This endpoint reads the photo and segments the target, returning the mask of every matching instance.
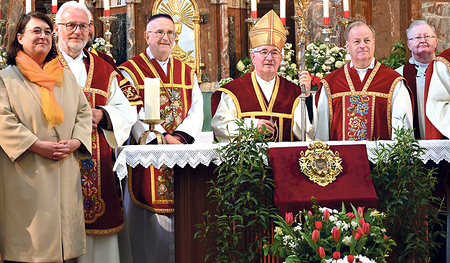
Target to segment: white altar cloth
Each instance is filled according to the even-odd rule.
[[[173,168],[176,165],[184,167],[188,164],[193,168],[200,164],[209,166],[210,162],[220,166],[221,161],[216,149],[225,143],[219,143],[217,144],[201,144],[179,145],[132,145],[120,147],[118,157],[113,168],[120,180],[127,176],[128,172],[127,165],[133,167],[140,165],[146,168],[152,165],[159,169],[163,165]],[[443,160],[450,162],[450,140],[419,140],[420,146],[426,149],[425,153],[421,158],[426,162],[431,160],[437,163]],[[372,141],[328,141],[327,144],[332,148],[333,145],[346,145],[365,144],[367,149],[368,158],[372,163],[375,162],[375,156],[376,142]],[[269,148],[282,147],[290,147],[307,146],[312,142],[274,142],[268,144]],[[378,141],[378,143],[387,144],[393,144],[393,141]]]

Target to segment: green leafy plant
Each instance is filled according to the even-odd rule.
[[[399,67],[403,66],[406,62],[405,56],[406,54],[405,44],[403,42],[402,44],[402,39],[398,41],[392,46],[390,56],[386,59],[381,61],[382,64],[393,69],[397,69]]]
[[[426,170],[420,157],[424,152],[424,148],[421,148],[411,129],[394,128],[395,139],[393,144],[378,144],[376,150],[377,161],[372,170],[372,176],[379,201],[380,210],[386,213],[386,222],[388,234],[392,236],[398,245],[395,254],[399,263],[420,262],[429,262],[430,255],[442,245],[435,241],[437,236],[446,237],[445,231],[437,231],[432,229],[436,226],[442,227],[444,223],[438,216],[446,214],[443,204],[445,200],[433,196],[433,191],[437,182],[434,170]]]
[[[274,185],[271,168],[266,164],[269,158],[267,151],[267,141],[264,134],[265,130],[261,131],[255,127],[246,128],[243,120],[237,120],[238,129],[237,135],[230,138],[230,143],[223,146],[217,150],[222,161],[221,165],[216,169],[217,179],[210,181],[208,196],[217,206],[216,211],[208,211],[204,213],[206,219],[204,223],[197,225],[200,230],[195,234],[195,238],[201,238],[205,245],[209,247],[206,259],[213,257],[215,262],[255,262],[264,256],[262,246],[269,241],[272,223],[277,211],[273,201],[273,193]],[[248,233],[252,233],[250,240],[244,243],[243,239]]]
[[[304,210],[297,215],[294,220],[292,213],[286,213],[285,220],[278,215],[278,220],[274,222],[280,226],[275,228],[275,234],[273,243],[269,246],[265,246],[265,253],[277,255],[285,259],[286,263],[294,262],[317,263],[321,262],[328,263],[346,263],[351,262],[374,263],[386,262],[385,258],[395,243],[392,239],[385,234],[386,230],[384,224],[385,214],[371,208],[364,212],[364,207],[360,207],[356,208],[352,206],[352,212],[346,212],[344,204],[341,211],[324,207],[318,207],[313,196],[313,212]]]

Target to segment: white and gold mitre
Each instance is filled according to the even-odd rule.
[[[271,10],[263,16],[251,29],[249,32],[249,36],[251,47],[252,48],[264,45],[270,45],[277,46],[281,51],[286,41],[286,36],[284,27],[281,20],[276,13],[272,10]]]

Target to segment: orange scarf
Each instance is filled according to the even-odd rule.
[[[62,79],[64,70],[57,57],[44,65],[43,69],[30,57],[24,51],[19,51],[16,57],[16,62],[19,69],[24,76],[30,81],[35,83],[41,87],[41,92],[43,112],[50,124],[52,129],[55,124],[60,125],[64,119],[64,112],[56,100],[53,90],[55,84],[60,87],[62,86]]]

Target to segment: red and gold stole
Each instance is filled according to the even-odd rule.
[[[299,102],[300,91],[299,87],[283,78],[277,76],[270,101],[267,100],[257,82],[254,71],[229,83],[218,89],[212,96],[212,114],[214,115],[220,100],[221,92],[227,93],[233,100],[236,107],[238,118],[250,118],[269,119],[272,117],[277,124],[279,129],[278,141],[293,141],[297,140],[292,131],[292,127],[294,124],[294,111]]]
[[[92,154],[91,158],[80,160],[81,168],[81,178],[86,227],[86,234],[111,234],[120,231],[124,227],[123,215],[118,198],[114,175],[112,171],[112,149],[107,142],[104,134],[97,129],[93,129],[92,134]],[[98,57],[86,52],[89,58],[86,58],[85,63],[87,74],[87,78],[85,86],[81,87],[91,107],[106,105],[110,87],[114,78],[117,74],[111,66]],[[61,63],[65,68],[70,69],[62,54],[58,54]]]
[[[166,75],[157,61],[151,61],[148,57],[146,53],[142,53],[137,56],[122,64],[118,69],[123,69],[129,73],[141,97],[144,98],[144,81],[145,77],[154,78],[160,78],[160,115],[164,122],[162,125],[169,134],[173,133],[186,117],[192,103],[192,88],[195,72],[187,65],[176,59],[170,58]],[[139,166],[132,170],[129,176],[129,190],[131,198],[135,204],[148,210],[159,213],[172,213],[174,210],[174,186],[173,182],[174,178],[173,169],[164,166],[157,170],[153,165],[146,169],[145,167]]]
[[[377,138],[382,139],[391,139],[391,108],[392,98],[395,87],[399,81],[403,79],[399,74],[377,62],[373,70],[368,70],[362,83],[356,69],[350,69],[348,64],[342,68],[329,74],[322,82],[328,97],[330,140],[369,140]]]

